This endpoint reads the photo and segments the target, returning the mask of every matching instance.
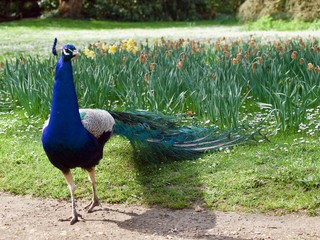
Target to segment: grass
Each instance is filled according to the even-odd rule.
[[[156,165],[135,160],[130,144],[124,139],[115,137],[106,145],[104,157],[97,169],[98,193],[103,202],[155,205],[173,208],[183,208],[200,204],[211,209],[283,214],[289,212],[306,211],[309,215],[320,215],[320,166],[318,157],[320,153],[319,142],[319,108],[306,109],[304,118],[308,120],[298,126],[295,133],[286,131],[270,137],[270,143],[267,142],[250,146],[239,146],[231,149],[206,155],[200,159]],[[17,99],[12,102],[6,90],[5,92],[0,85],[0,190],[17,194],[29,194],[43,198],[69,199],[69,193],[61,173],[50,164],[41,146],[41,127],[46,114],[39,116],[36,112],[28,112],[28,104],[22,109]],[[52,78],[52,69],[45,67],[38,64],[50,54],[46,43],[51,42],[56,33],[64,34],[64,43],[66,39],[82,42],[84,46],[92,43],[92,33],[96,38],[102,37],[106,32],[103,30],[107,22],[61,21],[61,20],[25,20],[20,22],[0,24],[1,61],[22,54],[25,56],[30,54],[32,59],[36,59],[35,55],[41,53],[39,62],[37,64],[40,70],[38,72],[43,79]],[[89,199],[91,192],[86,173],[79,169],[73,171],[77,184],[76,196]],[[294,69],[294,75],[287,75],[287,71],[283,72],[282,79],[296,79],[299,71],[298,61],[288,70]],[[244,106],[248,115],[258,108],[250,99]],[[138,23],[118,23],[112,27],[116,28],[122,24],[122,28],[138,26]],[[278,132],[275,118],[268,122],[273,131]],[[289,50],[284,58],[290,62],[291,52]],[[0,72],[0,83],[4,78],[3,71]],[[157,27],[147,23],[142,27]],[[94,70],[95,59],[92,60],[92,68],[89,69]],[[319,64],[318,58],[314,58],[314,64]],[[191,64],[195,62],[194,59],[184,63]],[[263,72],[255,72],[264,77]],[[180,105],[183,95],[176,105]],[[82,65],[78,62],[79,72]],[[297,90],[302,91],[304,85]],[[273,99],[282,95],[274,95]],[[151,68],[147,65],[146,72]],[[30,110],[34,104],[29,104]],[[179,27],[188,27],[182,24]],[[130,72],[125,72],[126,77]],[[263,107],[271,107],[266,104]],[[18,59],[18,62],[25,59]],[[216,57],[213,53],[211,57]],[[36,46],[32,43],[37,42]],[[304,63],[307,68],[307,62]]]
[[[146,22],[133,22],[111,21],[87,20],[77,20],[54,18],[49,18],[45,19],[27,19],[20,21],[14,21],[10,22],[2,23],[2,26],[13,27],[24,27],[39,30],[47,29],[58,30],[62,28],[75,30],[80,29],[88,30],[89,29],[93,30],[110,29],[130,29],[134,28],[151,29],[155,29],[171,27],[199,27],[203,26],[224,25],[233,25],[237,24],[236,20],[207,20],[190,22],[182,21],[168,21]]]
[[[97,168],[97,179],[99,195],[103,202],[114,203],[141,204],[152,206],[156,204],[164,207],[177,208],[191,207],[195,204],[200,204],[204,207],[226,211],[269,212],[280,214],[298,211],[305,211],[311,215],[318,214],[320,203],[319,189],[320,185],[320,170],[318,157],[320,153],[319,144],[319,136],[309,136],[304,133],[290,135],[283,135],[272,138],[270,143],[248,146],[242,146],[208,155],[198,160],[177,162],[159,165],[142,162],[134,159],[130,144],[122,138],[114,137],[107,145],[105,149],[105,156]],[[69,193],[61,173],[50,164],[43,151],[39,140],[41,133],[41,119],[34,117],[26,117],[23,110],[18,110],[5,113],[1,113],[0,155],[0,190],[19,194],[30,194],[34,196],[68,199]],[[91,192],[86,173],[79,169],[73,171],[77,185],[76,197],[90,198]]]
[[[267,30],[288,31],[293,31],[312,30],[319,30],[320,28],[320,22],[319,20],[315,20],[312,22],[306,22],[299,20],[288,20],[274,19],[270,16],[266,16],[261,18],[256,21],[247,23],[244,27],[243,30],[248,31],[252,31],[256,30],[260,31],[262,30],[269,31]]]

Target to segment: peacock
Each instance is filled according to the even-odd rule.
[[[172,118],[159,114],[144,111],[132,112],[109,111],[98,109],[79,109],[74,82],[72,64],[71,60],[81,55],[72,44],[67,44],[62,47],[61,55],[56,64],[55,75],[50,116],[43,126],[42,135],[42,144],[49,161],[62,172],[65,179],[71,195],[72,213],[71,217],[67,219],[72,225],[83,217],[77,212],[74,195],[76,186],[70,170],[74,168],[79,167],[87,171],[92,189],[92,199],[85,208],[88,212],[92,212],[94,207],[101,206],[96,192],[95,168],[103,156],[103,148],[112,135],[119,135],[127,138],[135,150],[143,159],[151,161],[155,159],[162,161],[193,159],[197,158],[206,152],[229,147],[247,142],[253,139],[253,134],[225,132],[218,132],[214,129],[192,126],[182,126]],[[58,56],[56,48],[57,40],[55,38],[51,53]]]

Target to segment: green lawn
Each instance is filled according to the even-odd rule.
[[[205,26],[214,26],[222,24],[231,25],[238,24],[234,21],[227,22],[219,21],[182,22],[147,22],[145,23],[131,22],[102,21],[88,20],[49,19],[48,19],[29,19],[25,20],[4,23],[0,23],[0,62],[7,58],[11,58],[24,53],[33,55],[38,54],[47,57],[50,53],[49,49],[54,38],[57,37],[61,43],[66,43],[70,42],[82,48],[90,43],[100,40],[102,41],[107,38],[111,41],[119,40],[119,35],[109,36],[113,33],[112,30],[116,30],[133,29],[131,34],[134,34],[134,29],[144,29],[148,30],[166,28],[198,27]]]
[[[320,198],[319,190],[320,186],[319,178],[320,174],[319,159],[320,151],[319,147],[320,141],[318,136],[311,137],[304,134],[293,134],[273,137],[270,142],[247,146],[241,146],[228,150],[206,155],[199,159],[158,165],[142,162],[135,159],[129,142],[119,137],[114,137],[107,145],[105,149],[105,156],[97,168],[97,179],[99,196],[104,202],[155,205],[173,208],[180,208],[191,207],[195,204],[200,204],[211,209],[230,210],[254,212],[274,212],[278,214],[304,210],[311,215],[319,214]],[[1,113],[0,154],[0,190],[7,191],[17,194],[30,194],[36,196],[69,199],[69,193],[61,173],[49,163],[42,149],[40,140],[42,120],[35,117],[25,117],[22,110],[6,113]],[[77,196],[89,199],[91,195],[90,186],[85,172],[79,169],[73,171],[77,185]]]
[[[320,21],[319,19],[312,22],[305,22],[297,20],[290,21],[286,20],[277,20],[273,19],[269,16],[266,16],[256,21],[248,23],[243,27],[243,30],[268,30],[289,31],[296,31],[307,30],[311,30],[315,31],[320,29]]]

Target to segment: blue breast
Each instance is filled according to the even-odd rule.
[[[42,141],[43,147],[48,157],[52,164],[64,172],[68,171],[71,168],[80,167],[88,169],[98,164],[98,162],[102,155],[102,147],[98,140],[83,127],[80,117],[78,104],[73,79],[71,61],[64,61],[60,58],[56,67],[56,74],[53,94],[52,107],[50,115],[50,120],[47,127],[43,130]]]

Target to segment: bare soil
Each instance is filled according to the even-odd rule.
[[[230,212],[208,211],[201,208],[197,209],[175,210],[159,208],[147,208],[139,206],[113,205],[105,204],[92,213],[87,213],[80,208],[86,205],[85,201],[79,200],[77,205],[84,219],[72,226],[67,222],[62,222],[58,219],[68,217],[71,212],[70,202],[50,199],[41,199],[28,196],[15,196],[8,193],[0,192],[0,239],[67,239],[132,239],[136,240],[145,239],[157,240],[168,239],[229,239],[320,239],[320,217],[310,217],[300,214],[296,214],[281,216],[271,216],[259,214],[247,214]]]

